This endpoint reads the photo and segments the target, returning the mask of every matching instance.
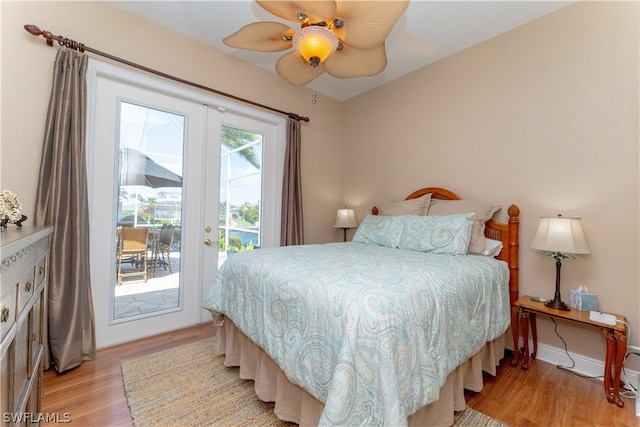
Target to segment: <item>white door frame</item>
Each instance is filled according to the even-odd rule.
[[[285,142],[285,119],[281,116],[246,106],[205,92],[99,61],[90,58],[87,74],[88,97],[87,108],[87,160],[91,234],[91,279],[96,328],[96,343],[98,348],[180,328],[210,320],[210,313],[199,307],[218,265],[210,260],[217,259],[217,228],[218,224],[220,132],[210,128],[214,123],[224,122],[224,114],[261,120],[271,127],[269,149],[264,149],[263,168],[268,171],[263,181],[262,246],[279,246],[281,197]],[[183,205],[189,207],[183,219],[183,267],[181,273],[181,282],[197,283],[192,295],[181,295],[181,308],[174,312],[112,325],[111,318],[115,280],[114,269],[107,260],[115,253],[115,235],[94,240],[94,231],[104,226],[113,235],[117,200],[104,201],[104,194],[115,194],[116,175],[111,183],[95,178],[91,172],[97,167],[115,164],[116,146],[104,141],[106,129],[99,129],[100,121],[96,119],[96,98],[100,82],[105,80],[129,85],[175,98],[179,101],[199,104],[198,117],[191,117],[192,122],[200,122],[198,126],[187,125],[185,131],[199,134],[186,136],[185,158],[189,169],[183,180]],[[214,230],[213,237],[203,231],[208,224]],[[216,244],[205,246],[203,241],[211,238]],[[98,244],[106,238],[110,244]],[[196,140],[200,141],[199,147],[194,144]]]

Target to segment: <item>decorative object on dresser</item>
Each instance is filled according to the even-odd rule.
[[[0,235],[2,258],[0,268],[1,310],[0,329],[1,333],[0,356],[1,367],[0,378],[0,413],[10,418],[8,425],[28,425],[34,415],[40,413],[42,390],[42,373],[44,365],[48,363],[47,348],[47,299],[49,244],[49,237],[53,227],[26,227],[8,229]]]
[[[562,301],[560,291],[560,278],[562,259],[573,259],[572,254],[589,254],[590,250],[583,232],[580,218],[563,218],[559,213],[557,217],[544,217],[540,218],[538,228],[530,248],[547,251],[547,255],[556,260],[556,281],[554,299],[545,303],[549,307],[558,310],[569,311],[569,307]]]
[[[28,218],[22,214],[22,206],[18,196],[8,190],[4,190],[0,195],[0,232],[7,228],[7,224],[13,223],[19,227],[21,227],[23,222]]]
[[[343,242],[346,242],[347,233],[347,229],[354,228],[358,226],[357,220],[353,209],[347,209],[345,205],[345,208],[337,210],[336,220],[334,226],[336,228],[342,228],[344,231]]]

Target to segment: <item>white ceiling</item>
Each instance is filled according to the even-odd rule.
[[[314,86],[318,92],[340,101],[344,101],[467,48],[571,4],[576,0],[558,1],[528,0],[492,1],[477,0],[459,1],[412,0],[405,13],[396,24],[386,42],[388,65],[382,73],[372,77],[345,79],[334,78],[325,73],[307,86]],[[275,73],[275,63],[285,52],[265,53],[229,48],[221,40],[248,23],[267,20],[282,22],[295,28],[295,24],[273,16],[253,1],[244,0],[228,1],[107,1],[112,5],[159,24],[237,58]]]

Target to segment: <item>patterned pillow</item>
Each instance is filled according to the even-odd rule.
[[[352,241],[357,242],[371,244],[393,248],[397,248],[402,230],[402,222],[398,219],[402,217],[392,216],[367,215],[360,224],[354,235]]]
[[[427,215],[447,215],[468,213],[472,212],[476,214],[473,219],[473,226],[471,234],[471,238],[468,250],[471,253],[483,253],[486,249],[486,239],[484,234],[485,224],[502,207],[495,205],[488,205],[483,203],[467,200],[440,200],[432,199]]]
[[[395,216],[404,215],[426,215],[429,207],[432,193],[428,193],[423,196],[413,199],[396,202],[385,202],[378,207],[378,214],[381,215]]]
[[[450,255],[466,255],[470,240],[474,213],[440,216],[406,216],[400,217],[403,223],[402,234],[398,245],[399,249]]]

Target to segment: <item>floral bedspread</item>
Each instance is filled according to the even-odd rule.
[[[423,406],[439,399],[439,391],[449,373],[483,346],[506,331],[510,320],[508,285],[508,269],[505,263],[489,257],[438,255],[349,242],[259,249],[240,253],[229,258],[222,266],[211,285],[203,306],[212,312],[217,322],[226,316],[261,348],[265,350],[291,381],[301,386],[325,405],[320,425],[407,425],[407,417]]]

